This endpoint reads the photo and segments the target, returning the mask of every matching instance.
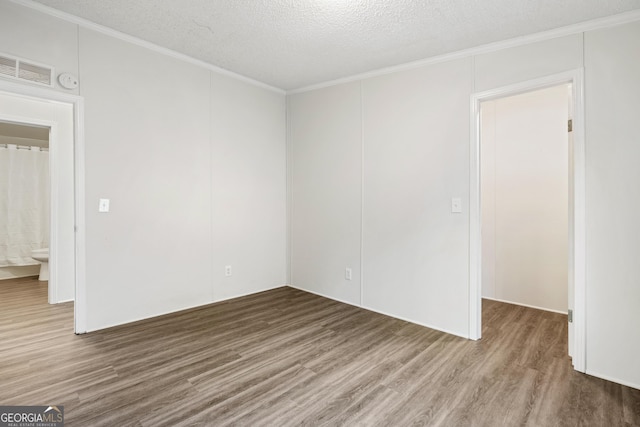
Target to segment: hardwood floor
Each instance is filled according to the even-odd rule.
[[[567,354],[566,316],[490,301],[483,302],[483,340],[473,342],[289,288],[285,288],[79,336],[73,335],[73,304],[47,305],[46,285],[30,279],[0,282],[0,405],[64,405],[66,426],[284,426],[295,425],[402,426],[406,425],[481,426],[521,425],[542,426],[640,426],[640,391],[574,372]]]

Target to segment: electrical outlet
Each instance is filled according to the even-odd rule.
[[[345,279],[348,280],[352,280],[352,269],[350,268],[346,268],[345,271]]]
[[[230,265],[226,265],[225,268],[225,276],[228,277],[232,276],[232,266]]]

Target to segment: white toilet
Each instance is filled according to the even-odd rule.
[[[40,281],[49,281],[49,267],[48,263],[49,259],[49,248],[43,248],[41,249],[37,249],[32,251],[31,257],[37,261],[41,263],[39,278]]]

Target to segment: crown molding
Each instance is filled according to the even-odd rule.
[[[497,51],[501,50],[556,38],[624,24],[640,20],[640,9],[588,21],[533,34],[491,43],[475,47],[411,62],[358,74],[333,80],[286,91],[287,95],[301,93],[380,76],[413,69],[429,65]]]
[[[118,31],[71,14],[49,7],[31,0],[8,0],[14,3],[80,26],[115,38],[150,50],[203,68],[222,75],[265,89],[281,94],[286,94],[284,90],[222,68],[209,63],[175,51]]]
[[[240,81],[278,93],[289,95],[306,92],[397,72],[409,70],[429,65],[496,51],[579,33],[610,27],[640,20],[640,9],[558,28],[533,34],[487,44],[467,49],[388,67],[315,84],[287,91],[236,73],[192,57],[138,38],[59,10],[44,5],[31,0],[9,0],[9,1],[66,21],[139,46],[204,68],[216,73],[230,77]]]

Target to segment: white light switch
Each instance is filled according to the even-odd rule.
[[[451,201],[451,212],[454,213],[462,213],[461,198],[452,198]]]
[[[104,212],[109,212],[109,208],[110,200],[108,199],[100,199],[99,202],[99,212],[101,212],[106,213]]]

